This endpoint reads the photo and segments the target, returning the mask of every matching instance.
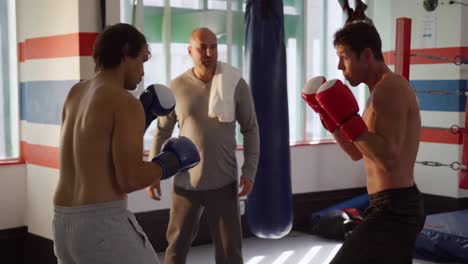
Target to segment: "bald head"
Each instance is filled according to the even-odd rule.
[[[190,37],[188,51],[193,61],[196,72],[203,72],[208,71],[214,73],[218,57],[217,44],[217,40],[215,35],[210,29],[206,28],[197,28],[192,32]]]
[[[216,41],[216,37],[215,34],[208,28],[202,27],[200,28],[196,28],[196,29],[192,31],[189,41],[190,45],[192,45],[192,43],[198,41],[196,40],[204,39],[208,38],[213,40]]]

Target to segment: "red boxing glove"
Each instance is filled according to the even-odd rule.
[[[329,80],[321,86],[317,92],[316,98],[319,104],[332,119],[337,123],[340,128],[340,131],[347,140],[352,141],[367,131],[367,127],[361,116],[358,115],[359,107],[350,89],[339,80]]]
[[[322,108],[319,104],[316,98],[316,94],[321,85],[326,82],[326,78],[322,76],[318,76],[313,78],[306,82],[301,92],[301,95],[304,100],[315,112],[319,114],[321,120],[323,125],[328,131],[332,133],[338,128],[338,124],[332,119],[330,117]]]

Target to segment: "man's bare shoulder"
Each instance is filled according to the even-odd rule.
[[[114,122],[121,124],[126,124],[125,126],[132,129],[138,129],[143,131],[144,125],[144,112],[143,107],[139,100],[132,94],[128,91],[122,88],[123,89],[112,89],[111,93],[104,96],[99,99],[101,105],[105,105],[105,106],[110,108],[105,111],[108,113],[112,113]],[[141,124],[141,127],[138,125]]]
[[[138,106],[139,100],[133,95],[123,87],[118,87],[113,83],[98,81],[89,81],[86,85],[90,91],[90,93],[98,103],[101,103],[109,107],[113,107],[119,109],[125,107],[132,106],[132,108]]]
[[[83,80],[73,85],[69,91],[65,99],[63,106],[64,111],[68,111],[66,110],[70,108],[68,107],[75,107],[80,105],[80,101],[85,90],[88,85],[88,80]]]
[[[119,116],[127,116],[128,113],[131,116],[135,116],[143,113],[143,109],[138,99],[123,87],[116,86],[116,83],[101,80],[91,79],[77,84],[76,90],[78,95],[75,101],[81,105],[81,107],[85,107],[89,110],[92,110],[92,115],[96,116],[113,114]],[[126,114],[119,114],[123,112]]]
[[[73,85],[68,93],[67,98],[69,100],[74,98],[80,95],[83,91],[89,84],[89,80],[83,80]]]
[[[379,99],[384,100],[400,100],[405,98],[408,94],[412,92],[411,88],[408,81],[402,76],[398,74],[393,73],[389,73],[384,75],[380,81],[376,83],[372,93],[373,100]]]
[[[127,109],[132,112],[142,112],[143,114],[143,109],[141,104],[140,102],[134,95],[127,91],[123,89],[122,89],[118,91],[113,95],[114,102],[114,106],[118,109],[116,110],[122,110],[126,111],[126,109]]]

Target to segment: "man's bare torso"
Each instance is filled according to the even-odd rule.
[[[122,89],[117,89],[104,80],[92,79],[92,80],[80,82],[72,88],[65,103],[62,121],[60,144],[61,148],[60,157],[60,177],[53,203],[58,206],[76,206],[125,199],[127,194],[119,188],[116,180],[112,155],[112,138],[115,107],[121,107],[120,98],[132,95]]]
[[[406,122],[398,129],[403,135],[397,146],[398,151],[392,171],[385,171],[381,169],[369,159],[364,156],[364,164],[367,177],[367,187],[369,195],[386,189],[410,187],[414,184],[413,174],[415,162],[419,146],[421,123],[419,109],[416,96],[407,82],[400,76],[393,74],[386,74],[375,88],[377,89],[381,88],[388,89],[398,89],[398,93],[396,98],[385,98],[385,100],[389,100],[399,104],[406,113]],[[378,134],[381,131],[376,131],[376,114],[374,110],[373,96],[371,95],[365,109],[363,118],[371,132]],[[395,125],[391,119],[379,128],[384,131],[388,128]]]

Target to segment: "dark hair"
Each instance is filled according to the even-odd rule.
[[[348,23],[334,34],[334,39],[333,43],[335,47],[338,45],[345,45],[349,46],[351,50],[357,54],[359,57],[361,53],[365,48],[370,48],[375,58],[380,61],[384,61],[382,50],[382,45],[380,36],[375,27],[371,23],[364,21],[353,21]]]
[[[106,28],[102,33],[98,35],[94,44],[93,58],[96,65],[95,70],[102,68],[112,68],[118,66],[121,62],[124,55],[132,57],[137,57],[139,53],[144,46],[148,45],[145,36],[134,27],[128,24],[120,23]]]

